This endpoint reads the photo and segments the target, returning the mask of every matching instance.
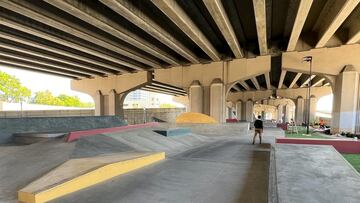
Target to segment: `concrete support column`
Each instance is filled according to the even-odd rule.
[[[241,120],[243,119],[242,114],[242,106],[243,102],[241,101],[237,101],[236,106],[235,104],[236,112],[236,116],[237,120]]]
[[[215,79],[212,83],[210,87],[210,116],[214,118],[219,122],[223,122],[225,121],[224,112],[225,105],[224,86],[221,80],[219,79]]]
[[[189,108],[190,112],[203,113],[203,101],[204,97],[203,93],[203,89],[199,81],[193,81],[193,82],[189,88]]]
[[[119,104],[121,103],[120,102],[119,93],[118,95],[114,89],[110,91],[109,95],[109,99],[108,103],[109,102],[108,106],[109,110],[108,111],[108,115],[119,115],[121,110],[119,109],[123,106]]]
[[[359,73],[351,66],[347,66],[342,73],[338,75],[336,79],[336,83],[334,87],[334,102],[333,109],[332,126],[332,130],[334,133],[345,132],[350,132],[354,133],[355,131],[357,118],[359,86]]]
[[[265,100],[262,100],[262,104],[266,105],[270,104],[269,103],[267,99],[263,99]]]
[[[313,124],[315,122],[316,116],[316,112],[317,98],[315,96],[311,96],[310,101],[310,124]]]
[[[283,117],[283,105],[279,105],[278,108],[278,117],[277,115],[278,122],[283,123],[284,122]]]
[[[255,119],[252,118],[254,117],[253,114],[253,108],[254,104],[252,100],[248,100],[247,102],[246,100],[245,107],[245,117],[246,121],[251,122]]]
[[[301,125],[304,121],[304,99],[302,97],[298,97],[296,101],[296,108],[295,121],[297,125]]]
[[[95,116],[103,116],[104,114],[104,97],[101,92],[100,90],[97,90],[94,98],[95,106]]]

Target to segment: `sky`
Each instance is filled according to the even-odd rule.
[[[21,84],[30,89],[33,95],[35,92],[48,90],[52,92],[56,97],[60,94],[64,94],[74,96],[78,96],[82,102],[93,102],[92,97],[86,94],[79,92],[71,90],[70,81],[72,80],[69,78],[62,77],[51,75],[30,71],[0,66],[0,71],[7,73],[14,76],[20,80]]]

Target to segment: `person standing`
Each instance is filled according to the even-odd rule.
[[[259,135],[260,143],[261,144],[262,139],[263,125],[263,121],[261,120],[261,116],[259,115],[257,120],[254,123],[255,131],[253,139],[253,144],[255,144],[255,140],[257,135]]]

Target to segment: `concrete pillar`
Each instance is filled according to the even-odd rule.
[[[114,89],[110,91],[109,95],[109,99],[108,103],[109,102],[108,106],[109,110],[108,111],[108,115],[119,115],[120,111],[120,107],[121,107],[119,103],[120,100],[119,95],[119,93],[118,95]]]
[[[314,124],[315,121],[316,123],[316,112],[317,98],[315,96],[311,96],[310,101],[310,124]]]
[[[243,102],[241,101],[237,101],[236,106],[235,104],[236,112],[236,116],[237,120],[242,120],[243,116],[242,118],[242,106]]]
[[[284,122],[283,115],[283,105],[279,105],[278,108],[278,114],[277,119],[278,117],[278,122],[283,123]]]
[[[262,100],[262,104],[267,105],[269,104],[267,99],[263,99],[265,100]]]
[[[295,121],[297,125],[301,125],[304,121],[304,112],[305,114],[304,109],[305,111],[304,106],[304,100],[301,96],[296,99],[296,108]]]
[[[356,128],[358,99],[359,89],[359,73],[351,66],[345,67],[343,72],[338,75],[336,79],[336,83],[334,87],[334,102],[333,109],[332,126],[332,130],[334,133],[345,132],[350,132],[354,133]]]
[[[254,105],[252,100],[248,100],[247,102],[246,100],[245,107],[245,120],[249,122],[252,122],[253,120],[253,105]]]
[[[103,116],[104,114],[104,97],[99,89],[97,92],[96,90],[95,99],[94,97],[95,107],[95,116]]]
[[[190,112],[203,113],[203,100],[204,96],[203,93],[203,89],[199,81],[193,81],[189,88],[189,107]]]
[[[215,79],[210,86],[210,116],[214,118],[219,122],[224,122],[225,120],[225,116],[224,112],[225,105],[224,86],[221,80],[219,79]]]

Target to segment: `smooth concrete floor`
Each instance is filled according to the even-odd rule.
[[[198,202],[215,203],[230,203],[239,202],[254,203],[267,202],[268,184],[268,172],[270,148],[270,144],[254,145],[250,144],[250,139],[232,139],[228,138],[196,148],[166,159],[160,163],[149,166],[86,189],[82,190],[53,201],[60,203],[66,202],[87,203],[113,203],[117,202],[132,203],[146,202],[147,203],[157,202],[176,203]]]

